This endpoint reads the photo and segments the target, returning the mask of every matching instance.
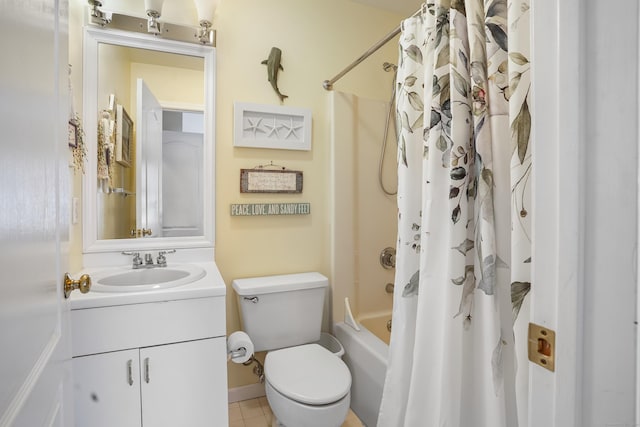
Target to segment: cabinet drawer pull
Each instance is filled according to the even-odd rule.
[[[132,363],[132,359],[129,359],[127,362],[127,367],[128,383],[131,387],[133,384],[133,380]]]
[[[145,382],[148,383],[150,382],[149,367],[149,358],[145,358],[144,360],[145,378]]]

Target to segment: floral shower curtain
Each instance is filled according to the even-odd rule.
[[[378,427],[526,427],[527,407],[526,325],[528,321],[528,294],[530,287],[530,175],[531,171],[529,93],[529,4],[524,0],[437,0],[427,2],[421,15],[403,21],[397,82],[397,118],[400,128],[398,158],[398,239],[392,333],[387,374],[378,423]]]

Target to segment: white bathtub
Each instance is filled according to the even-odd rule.
[[[367,427],[376,427],[387,365],[388,345],[390,333],[387,329],[387,323],[391,318],[390,314],[376,316],[360,319],[358,323],[361,330],[357,331],[350,326],[342,322],[334,324],[334,334],[343,345],[345,352],[343,359],[350,369],[352,376],[351,399],[351,408]]]

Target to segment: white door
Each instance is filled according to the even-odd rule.
[[[189,236],[200,236],[204,234],[203,213],[203,155],[203,134],[165,130],[163,134],[163,183],[162,187],[163,195],[163,235],[168,237]],[[184,209],[185,205],[192,208]]]
[[[67,266],[67,251],[69,208],[69,182],[67,124],[69,118],[68,95],[68,37],[67,25],[68,3],[64,0],[38,0],[22,1],[0,0],[0,51],[2,55],[0,80],[0,426],[72,426],[70,347],[67,321],[70,310],[61,290],[61,282]]]
[[[154,236],[162,236],[162,118],[163,114],[161,105],[142,79],[137,79],[137,110],[136,139],[137,168],[136,179],[137,228],[151,229]]]
[[[640,421],[635,419],[637,363],[636,336],[637,247],[638,151],[638,1],[622,0],[613,9],[609,3],[593,0],[531,1],[533,39],[532,52],[534,167],[534,240],[531,321],[556,331],[556,369],[552,372],[530,363],[529,426],[570,427],[636,426]]]

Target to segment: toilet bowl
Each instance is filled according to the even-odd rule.
[[[278,423],[273,425],[304,427],[338,427],[342,425],[349,410],[351,378],[350,372],[342,360],[326,349],[316,344],[308,344],[269,352],[265,360],[265,386],[267,398]]]
[[[256,351],[267,351],[264,366],[266,395],[276,420],[272,426],[299,427],[340,427],[349,413],[351,376],[349,369],[339,356],[343,351],[340,344],[340,353],[335,353],[316,343],[321,339],[321,328],[324,306],[324,299],[328,286],[328,279],[318,272],[239,279],[234,280],[232,285],[238,296],[243,328],[253,342]]]

